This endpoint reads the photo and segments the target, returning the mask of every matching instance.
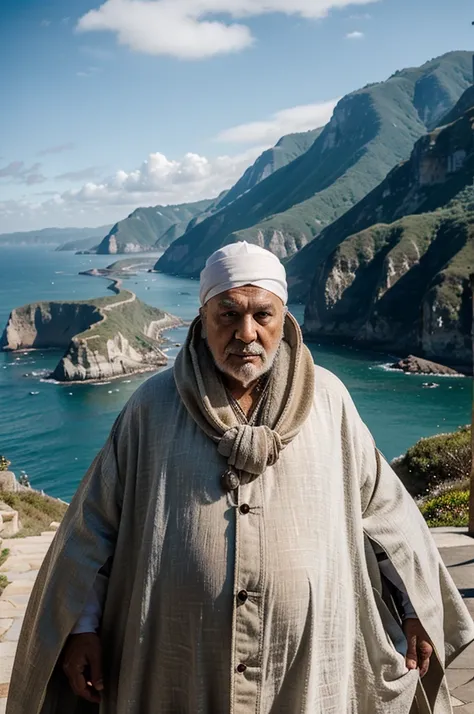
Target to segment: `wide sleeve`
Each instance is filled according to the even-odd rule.
[[[7,708],[7,714],[38,714],[57,710],[44,701],[48,687],[48,697],[55,697],[48,686],[63,647],[83,609],[98,572],[113,555],[119,529],[125,480],[133,477],[134,447],[136,439],[133,403],[129,403],[117,419],[104,446],[96,457],[81,483],[70,505],[41,567],[29,601],[19,641],[12,675]]]
[[[429,530],[418,508],[398,477],[376,446],[372,436],[360,417],[350,396],[344,387],[343,391],[342,428],[346,449],[359,485],[363,532],[376,544],[385,551],[400,577],[415,611],[429,635],[442,665],[447,664],[474,640],[474,624],[456,587],[443,562]]]

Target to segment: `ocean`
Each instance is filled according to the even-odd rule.
[[[0,452],[10,460],[17,475],[23,470],[28,474],[33,487],[69,501],[84,473],[103,443],[114,420],[132,393],[150,374],[131,376],[98,385],[59,385],[43,380],[61,358],[61,353],[50,351],[36,351],[19,354],[0,353]],[[429,378],[390,371],[386,367],[395,357],[340,346],[334,347],[315,343],[308,343],[316,362],[337,374],[348,387],[363,418],[371,430],[379,447],[388,459],[393,459],[422,437],[452,430],[470,421],[472,379],[466,378]],[[56,252],[50,247],[0,247],[0,332],[5,325],[12,309],[33,301],[86,299],[108,294],[106,280],[78,275],[79,271],[95,267],[104,267],[115,260],[115,256],[77,256],[71,253]],[[125,285],[144,301],[188,320],[195,316],[198,306],[198,282],[157,274],[141,273],[126,280]],[[175,344],[184,342],[186,327],[168,331],[170,366],[178,349]],[[302,320],[303,308],[299,305],[290,307],[297,318]],[[434,381],[440,385],[435,389],[423,388],[423,382]]]

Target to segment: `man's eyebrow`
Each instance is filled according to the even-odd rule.
[[[224,298],[217,303],[221,307],[230,308],[234,308],[239,307],[239,304],[232,300],[228,298]]]
[[[224,298],[218,302],[219,307],[230,309],[238,309],[243,307],[238,303],[229,298]],[[253,312],[270,311],[274,309],[273,303],[269,302],[267,303],[263,303],[249,307]]]
[[[258,305],[253,309],[256,311],[270,311],[274,309],[274,305],[271,303],[266,303]]]

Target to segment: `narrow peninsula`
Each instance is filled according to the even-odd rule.
[[[140,301],[133,292],[121,289],[119,281],[113,281],[111,288],[115,295],[83,301],[31,303],[13,310],[0,340],[0,350],[11,351],[30,349],[65,349],[64,354],[49,377],[60,382],[82,382],[104,380],[155,369],[167,363],[167,357],[161,348],[165,340],[162,336],[163,330],[183,324],[180,319]]]

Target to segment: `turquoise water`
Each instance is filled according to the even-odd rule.
[[[88,466],[105,439],[114,419],[130,395],[149,375],[130,377],[99,385],[57,385],[40,381],[53,368],[62,354],[57,352],[37,351],[17,354],[0,353],[0,452],[8,456],[15,471],[25,470],[36,488],[69,500]],[[344,381],[382,451],[390,459],[403,452],[420,437],[451,430],[470,421],[471,379],[465,378],[437,378],[439,389],[423,389],[422,384],[427,378],[386,371],[384,366],[392,359],[388,356],[314,343],[309,345],[317,363],[333,371]],[[45,248],[0,248],[0,331],[5,324],[11,309],[26,303],[41,300],[85,299],[107,294],[107,281],[78,275],[79,271],[94,267],[102,267],[113,261],[112,256],[78,256],[68,253],[57,253]],[[125,282],[144,301],[190,320],[196,313],[198,302],[198,282],[168,276],[143,273]],[[182,328],[167,333],[171,343],[183,342],[186,330]],[[294,306],[293,311],[299,319],[302,315],[301,306]],[[171,346],[168,354],[172,359],[178,348]]]

